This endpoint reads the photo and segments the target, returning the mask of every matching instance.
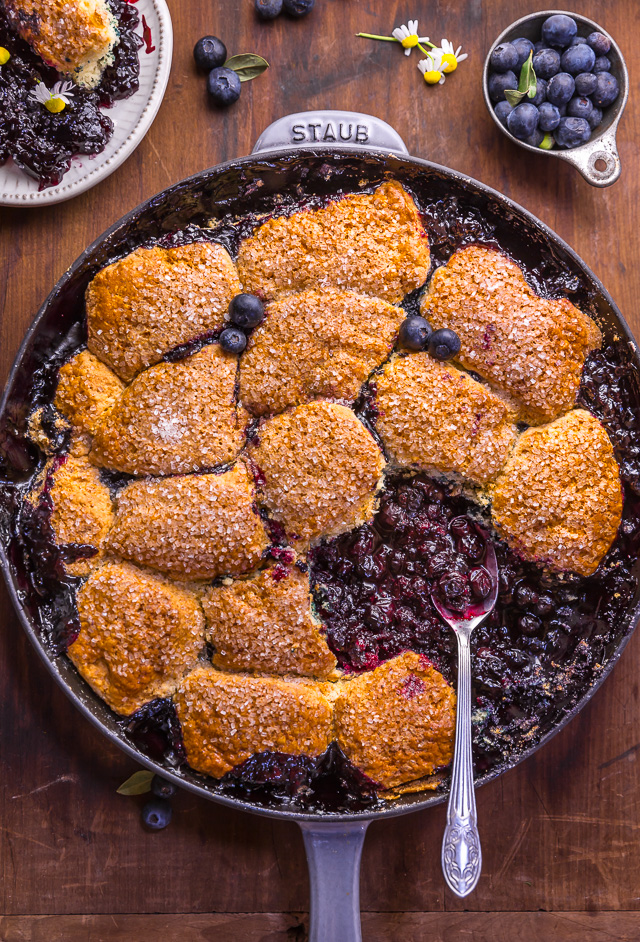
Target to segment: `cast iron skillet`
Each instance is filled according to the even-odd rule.
[[[139,205],[98,238],[65,273],[39,311],[19,351],[0,404],[0,457],[13,481],[27,480],[33,472],[33,458],[19,445],[31,403],[32,376],[37,369],[64,351],[64,338],[82,321],[84,289],[96,271],[115,257],[120,257],[153,237],[183,229],[189,223],[205,224],[213,218],[221,221],[220,238],[233,250],[238,234],[231,219],[320,196],[379,183],[387,174],[409,185],[415,193],[452,201],[461,217],[476,212],[495,226],[495,238],[542,280],[573,291],[573,299],[589,308],[607,337],[625,340],[630,362],[639,369],[638,349],[622,316],[601,283],[568,246],[536,218],[495,191],[463,175],[408,155],[405,145],[393,129],[372,116],[343,112],[308,112],[284,117],[264,131],[250,156],[214,167],[179,183]],[[362,813],[310,813],[266,807],[220,793],[191,770],[170,770],[144,755],[125,736],[114,715],[88,687],[65,657],[56,657],[40,635],[34,615],[37,598],[26,589],[9,551],[7,534],[16,510],[3,498],[3,538],[0,542],[0,562],[12,599],[27,634],[51,675],[83,714],[113,742],[141,764],[202,797],[261,815],[297,821],[302,829],[309,864],[311,888],[311,942],[356,942],[361,939],[359,916],[359,862],[366,829],[371,820],[403,814],[443,802],[445,794],[405,796],[392,804]],[[563,727],[594,693],[616,663],[640,616],[637,593],[620,626],[615,650],[596,679],[571,710],[547,728],[538,744],[518,753],[477,780],[482,785],[525,758]],[[10,489],[4,484],[4,498]]]

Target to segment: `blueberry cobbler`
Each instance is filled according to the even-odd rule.
[[[102,153],[113,133],[114,123],[102,109],[132,95],[139,87],[139,49],[143,41],[135,31],[139,24],[139,13],[129,0],[0,0],[0,165],[11,159],[28,174],[38,178],[41,189],[59,184],[76,156]]]
[[[455,638],[436,613],[435,595],[459,613],[488,596],[493,587],[484,563],[488,539],[494,542],[499,564],[499,602],[473,639],[474,760],[481,774],[540,739],[545,718],[566,712],[596,677],[636,587],[632,566],[639,542],[635,376],[603,340],[596,322],[566,298],[549,299],[533,289],[520,266],[489,240],[461,243],[433,265],[429,224],[406,189],[391,179],[375,189],[257,221],[241,240],[235,259],[217,240],[184,238],[141,246],[97,272],[85,290],[87,341],[58,369],[54,399],[31,414],[30,433],[45,455],[20,511],[21,550],[48,606],[49,639],[116,714],[130,738],[155,758],[194,770],[226,793],[326,807],[333,788],[343,808],[363,807],[407,793],[444,787],[452,755],[455,724]]]

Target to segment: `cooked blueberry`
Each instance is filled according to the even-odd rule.
[[[546,19],[542,25],[541,31],[543,40],[552,46],[563,48],[570,45],[571,41],[577,35],[577,25],[575,20],[565,14],[554,14]]]
[[[596,128],[601,122],[603,117],[603,113],[602,109],[594,106],[588,119],[587,119],[590,126],[592,130]]]
[[[244,333],[236,327],[230,327],[222,331],[219,338],[220,346],[226,351],[232,353],[240,353],[246,348],[247,339]]]
[[[574,94],[575,90],[575,82],[572,76],[565,72],[561,72],[554,76],[549,82],[547,88],[547,100],[556,105],[567,104]]]
[[[592,96],[592,100],[595,105],[602,108],[606,107],[615,101],[619,93],[619,88],[617,79],[611,74],[607,72],[602,72],[597,74],[596,79],[596,88]]]
[[[611,69],[611,60],[606,56],[601,56],[596,58],[592,71],[596,74],[602,72],[609,72]]]
[[[591,129],[587,121],[583,118],[571,117],[563,117],[560,122],[557,129],[553,132],[556,143],[560,146],[568,148],[573,148],[585,143],[589,140]]]
[[[563,53],[561,59],[561,67],[563,71],[575,76],[582,72],[589,72],[593,67],[596,60],[594,51],[587,44],[582,43],[568,48]]]
[[[160,798],[153,798],[146,803],[142,809],[142,820],[144,825],[151,830],[159,830],[167,827],[171,820],[172,814],[171,804],[167,800]]]
[[[498,118],[502,124],[506,127],[507,125],[507,119],[513,108],[506,100],[498,102],[495,106],[495,113]]]
[[[537,77],[536,84],[536,92],[534,97],[529,100],[531,104],[538,106],[546,100],[546,94],[548,83],[545,79]]]
[[[515,68],[520,68],[528,58],[531,53],[534,49],[533,43],[528,39],[522,37],[514,40],[511,43],[515,48],[518,54],[518,61]]]
[[[197,65],[201,70],[209,72],[210,70],[223,65],[227,58],[227,50],[224,44],[219,38],[212,36],[206,36],[197,41],[193,51],[194,58]]]
[[[284,9],[288,14],[297,18],[302,17],[310,13],[313,8],[315,0],[284,0]]]
[[[519,66],[519,57],[518,50],[510,43],[502,43],[495,47],[490,56],[490,65],[495,72],[502,73],[513,70]]]
[[[504,73],[494,73],[490,75],[488,82],[489,95],[492,101],[497,102],[504,99],[504,91],[507,89],[517,89],[518,83],[518,79],[513,71],[509,71]]]
[[[513,109],[507,120],[507,126],[511,134],[519,140],[523,140],[533,134],[538,124],[538,110],[532,103],[522,102]]]
[[[447,360],[455,356],[460,351],[461,343],[460,339],[456,333],[452,330],[447,328],[441,328],[432,332],[428,340],[428,350],[430,355],[439,361]]]
[[[423,317],[415,315],[411,315],[402,322],[399,333],[399,340],[402,346],[407,349],[417,351],[424,349],[432,332],[432,328],[429,324]]]
[[[607,54],[611,48],[611,40],[602,33],[598,31],[594,31],[587,37],[586,42],[594,51],[597,56],[602,56]]]
[[[593,105],[591,101],[588,97],[582,97],[576,96],[570,100],[567,106],[567,115],[573,117],[583,118],[588,121],[591,113],[593,109]]]
[[[548,80],[560,71],[561,63],[561,56],[556,50],[545,47],[534,54],[532,63],[536,76]]]
[[[543,102],[539,108],[539,128],[544,132],[548,132],[552,131],[558,126],[561,116],[558,107],[548,102]]]
[[[255,9],[257,14],[264,19],[272,19],[278,16],[282,12],[283,6],[283,0],[255,0]]]
[[[540,630],[542,626],[540,620],[537,616],[529,614],[523,614],[518,620],[518,627],[522,633],[528,636],[536,635]]]
[[[538,147],[542,142],[544,138],[545,134],[538,126],[523,142],[529,145],[534,147]]]
[[[174,797],[177,791],[177,787],[172,782],[157,775],[154,775],[151,781],[151,791],[153,795],[159,798],[168,799]]]
[[[476,598],[481,600],[486,598],[491,591],[492,585],[491,578],[487,570],[482,567],[476,567],[470,571],[469,578],[469,582],[472,593]]]
[[[219,67],[211,70],[208,75],[207,82],[209,94],[217,104],[226,106],[231,104],[239,98],[241,90],[241,82],[239,77],[235,71],[225,67]]]
[[[596,87],[596,76],[590,72],[579,73],[575,78],[575,87],[576,93],[582,96],[587,96],[592,94]]]
[[[255,295],[246,293],[242,293],[233,297],[229,305],[229,313],[231,322],[238,327],[244,330],[253,328],[260,324],[264,318],[264,305],[260,298]]]

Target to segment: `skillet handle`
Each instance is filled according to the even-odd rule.
[[[310,915],[309,942],[361,942],[359,891],[360,859],[368,821],[352,822],[340,823],[300,822],[309,868],[310,886]]]
[[[345,148],[354,147],[361,147],[407,155],[408,151],[400,135],[388,124],[377,117],[361,113],[335,110],[319,110],[291,114],[283,117],[270,124],[261,134],[251,153],[255,154],[266,151],[317,145]]]

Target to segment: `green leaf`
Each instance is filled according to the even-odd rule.
[[[131,776],[117,789],[117,793],[129,796],[143,794],[150,791],[151,781],[154,775],[152,771],[142,770],[135,773]]]
[[[258,76],[268,68],[269,64],[265,59],[258,55],[254,54],[240,54],[230,57],[224,64],[225,67],[235,71],[238,75],[241,82],[249,81]]]
[[[506,89],[504,93],[505,98],[509,104],[513,107],[517,106],[522,100],[525,96],[524,92],[517,90]]]
[[[538,146],[540,149],[549,150],[553,148],[555,144],[555,140],[552,134],[546,133],[543,139]]]
[[[531,52],[528,58],[522,66],[518,85],[518,90],[530,98],[534,98],[537,90],[537,80],[532,63],[532,57],[533,53]]]

